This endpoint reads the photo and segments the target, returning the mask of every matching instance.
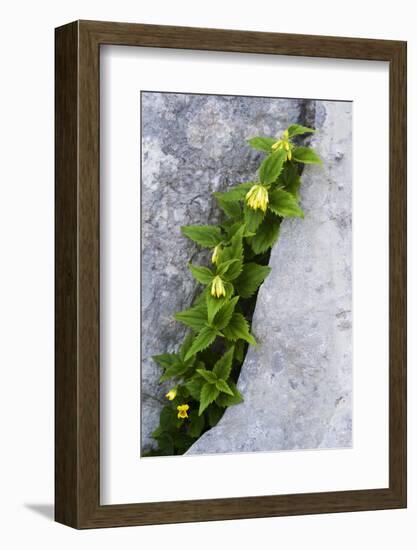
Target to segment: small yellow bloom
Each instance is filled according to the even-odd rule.
[[[257,184],[252,187],[246,195],[246,200],[249,207],[255,210],[260,209],[264,212],[266,212],[269,201],[268,192],[266,188],[263,185]]]
[[[188,416],[187,412],[189,408],[189,406],[188,404],[185,404],[177,406],[178,414],[179,415],[177,415],[179,419],[183,419],[188,418]]]
[[[211,291],[211,295],[217,298],[221,297],[222,296],[226,297],[226,291],[222,280],[220,276],[216,275],[218,276],[215,276],[212,282]]]
[[[174,400],[177,394],[177,388],[173,388],[168,391],[168,392],[165,396],[167,399],[171,401]]]
[[[282,135],[281,139],[277,140],[271,147],[272,151],[276,151],[282,149],[284,149],[287,153],[287,160],[291,160],[292,156],[292,150],[294,146],[291,142],[289,138],[288,132],[289,131],[285,130]]]
[[[213,251],[212,257],[211,260],[213,264],[217,264],[217,262],[218,262],[221,249],[220,244],[218,245],[216,245]]]

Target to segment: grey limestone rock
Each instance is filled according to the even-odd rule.
[[[251,329],[260,344],[256,347],[250,347],[241,370],[237,388],[244,394],[244,403],[228,408],[218,425],[207,432],[188,450],[188,454],[248,451],[267,451],[350,447],[352,443],[352,410],[351,241],[351,103],[324,101],[316,104],[316,132],[312,143],[324,161],[323,167],[311,166],[304,169],[301,193],[305,219],[284,220],[279,239],[272,251],[270,259],[271,273],[259,291]]]
[[[159,423],[159,415],[168,386],[157,384],[162,371],[151,358],[154,354],[176,351],[184,335],[183,327],[172,319],[174,313],[190,306],[195,295],[196,285],[187,268],[188,262],[208,259],[192,242],[181,235],[181,225],[216,223],[219,213],[211,194],[254,177],[263,154],[248,147],[246,140],[255,135],[277,135],[290,123],[312,124],[314,117],[315,101],[301,100],[145,92],[141,94],[142,134],[141,215],[142,258],[141,303],[141,445],[144,452],[156,444],[150,435]]]

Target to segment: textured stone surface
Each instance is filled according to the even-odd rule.
[[[324,167],[310,166],[303,173],[302,204],[306,215],[304,220],[288,220],[283,223],[280,238],[272,252],[270,260],[272,272],[259,291],[252,327],[260,345],[248,351],[237,385],[245,398],[244,403],[229,408],[217,426],[204,434],[189,450],[189,454],[201,453],[350,447],[352,442],[351,396],[352,388],[351,317],[351,104],[340,102],[319,102],[316,108],[316,126],[319,130],[311,143],[324,159]]]
[[[169,351],[175,351],[184,334],[180,324],[172,320],[173,313],[190,306],[197,286],[186,268],[189,260],[198,261],[199,252],[194,244],[180,234],[180,225],[215,223],[218,210],[211,197],[211,193],[254,177],[262,155],[245,144],[246,139],[255,135],[276,135],[292,122],[310,125],[314,116],[314,102],[302,100],[197,95],[143,92],[142,97],[142,176],[141,187],[142,209],[142,320],[141,347],[142,352],[141,381],[141,437],[143,451],[155,444],[150,435],[159,423],[159,414],[167,387],[158,385],[161,370],[151,359],[152,355]]]

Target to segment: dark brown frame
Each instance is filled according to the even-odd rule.
[[[152,524],[400,508],[406,507],[406,42],[394,41],[252,32],[88,21],[77,21],[56,29],[56,373],[56,473],[55,519],[59,522],[77,528],[92,528]],[[99,494],[99,143],[99,52],[101,44],[109,44],[331,58],[389,61],[390,97],[390,138],[389,334],[389,488],[319,493],[117,505],[100,505]]]

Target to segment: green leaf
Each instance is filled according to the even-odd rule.
[[[245,203],[244,206],[244,217],[247,230],[252,233],[255,233],[262,222],[264,218],[265,214],[261,209],[254,210]]]
[[[160,436],[156,437],[158,444],[160,454],[164,456],[169,456],[174,454],[174,444],[172,436],[168,433],[167,432],[163,432]]]
[[[164,353],[165,354],[156,355],[152,356],[152,359],[157,363],[164,368],[167,368],[178,363],[178,358],[176,354]]]
[[[322,160],[313,149],[306,147],[298,147],[293,150],[293,159],[299,162],[306,164],[322,164]]]
[[[157,439],[163,432],[163,431],[161,427],[162,426],[158,426],[151,434],[153,438]]]
[[[182,432],[176,432],[173,437],[174,441],[174,445],[178,452],[177,454],[184,454],[188,449],[194,442],[195,440],[186,433]]]
[[[218,203],[220,208],[225,212],[227,216],[231,217],[233,219],[240,219],[242,216],[242,210],[239,201],[230,201],[224,200],[219,197],[215,197]]]
[[[298,169],[296,164],[292,162],[287,162],[281,174],[279,179],[279,183],[282,184],[285,190],[290,193],[298,200],[299,198],[299,190],[301,182],[300,177],[298,173]]]
[[[270,184],[276,181],[281,172],[284,163],[286,159],[287,153],[284,149],[281,149],[269,155],[262,163],[259,169],[259,176],[261,183],[266,184]]]
[[[246,194],[249,190],[254,184],[253,182],[246,182],[241,184],[240,184],[231,188],[225,192],[216,192],[212,194],[217,198],[215,199],[220,199],[225,202],[231,202],[238,201],[244,198]]]
[[[180,421],[177,419],[177,415],[175,411],[172,406],[167,405],[163,407],[160,413],[160,425],[163,431],[170,431],[176,428],[180,425]]]
[[[249,331],[248,323],[244,316],[240,313],[235,312],[232,317],[230,322],[227,327],[223,331],[224,336],[229,340],[234,341],[242,339],[248,342],[249,344],[256,345],[256,341]]]
[[[238,277],[242,270],[242,265],[243,267],[242,261],[237,259],[233,259],[226,262],[227,266],[223,263],[219,265],[219,269],[221,268],[222,271],[221,276],[224,281],[232,281]]]
[[[233,361],[234,349],[233,345],[216,363],[213,369],[213,371],[217,378],[225,380],[229,378],[232,367]]]
[[[238,340],[235,344],[234,359],[240,363],[242,363],[244,359],[245,345],[246,345],[244,341],[240,340]]]
[[[198,438],[201,434],[204,428],[205,423],[205,419],[203,415],[201,416],[199,415],[197,410],[192,410],[189,415],[189,422],[188,435],[194,438]]]
[[[216,226],[182,226],[181,230],[184,235],[200,245],[207,248],[213,248],[222,241],[222,237],[220,228]]]
[[[248,143],[255,149],[269,153],[271,152],[271,147],[277,140],[276,138],[264,137],[257,136],[252,138],[248,140]]]
[[[209,284],[212,280],[214,276],[214,275],[210,269],[206,267],[200,266],[196,266],[192,264],[189,264],[189,268],[194,278],[199,282],[203,284]]]
[[[220,392],[219,391],[214,384],[211,384],[207,382],[203,385],[200,396],[200,400],[199,415],[201,415],[204,411],[218,396]]]
[[[207,321],[207,304],[203,302],[198,305],[188,309],[181,312],[176,313],[174,316],[175,319],[190,327],[196,331],[200,331],[205,325]]]
[[[213,328],[209,327],[204,327],[198,334],[195,338],[191,346],[186,355],[185,359],[187,360],[194,355],[200,351],[207,348],[215,339],[217,334]]]
[[[315,131],[314,129],[310,128],[297,124],[291,124],[287,129],[289,138],[291,138],[297,135],[300,135],[308,133],[314,133]]]
[[[223,408],[219,407],[216,403],[212,403],[207,409],[208,422],[211,428],[212,427],[213,427],[218,423],[224,412]],[[222,394],[225,395],[227,394]]]
[[[213,319],[212,324],[215,328],[221,331],[224,327],[228,325],[233,314],[236,304],[239,299],[239,296],[237,296],[232,299],[224,304],[219,310],[216,314]]]
[[[285,187],[285,190],[293,195],[297,201],[300,199],[299,191],[301,184],[301,180],[300,176],[297,175],[294,179],[288,182]]]
[[[195,375],[186,382],[185,386],[188,391],[193,399],[199,401],[200,397],[201,389],[205,382],[203,378],[199,375]]]
[[[226,381],[222,379],[220,379],[216,381],[216,387],[219,391],[230,395],[233,396],[233,393]]]
[[[220,257],[220,261],[223,262],[230,260],[243,260],[243,238],[246,228],[244,224],[237,223],[231,228],[235,230],[230,240],[230,245],[223,248]]]
[[[186,363],[181,362],[176,365],[170,366],[172,367],[167,368],[163,375],[160,377],[159,382],[163,382],[169,380],[169,379],[174,377],[178,377],[182,375],[192,366],[191,363],[186,362]]]
[[[299,206],[296,198],[290,193],[284,190],[278,189],[279,190],[272,191],[269,195],[269,207],[272,212],[277,215],[283,217],[299,217],[303,218],[304,214],[302,210]]]
[[[224,276],[228,271],[232,264],[233,264],[239,261],[238,259],[229,259],[231,260],[223,261],[218,264],[216,272],[216,274],[222,277],[223,278]]]
[[[233,294],[233,285],[229,282],[224,282],[225,292],[226,290],[226,296],[217,298],[211,295],[211,289],[209,285],[206,290],[207,317],[208,323],[212,324],[214,316],[219,310]]]
[[[220,393],[216,400],[216,404],[221,407],[226,407],[235,405],[239,404],[243,402],[243,397],[233,382],[230,382],[229,385],[234,395],[229,395],[225,393]]]
[[[260,254],[271,248],[278,238],[280,225],[280,221],[277,217],[272,214],[267,214],[263,222],[257,231],[255,236],[251,240],[251,246],[255,254]]]
[[[272,268],[251,262],[244,265],[242,272],[235,282],[235,286],[238,293],[242,298],[248,298],[252,296],[270,272]]]
[[[193,341],[194,337],[193,333],[189,333],[184,340],[184,341],[179,351],[179,357],[183,362],[185,357],[185,356]]]
[[[197,369],[197,371],[206,381],[207,382],[212,384],[216,383],[217,379],[217,377],[214,373],[214,372],[206,370],[207,369]]]

